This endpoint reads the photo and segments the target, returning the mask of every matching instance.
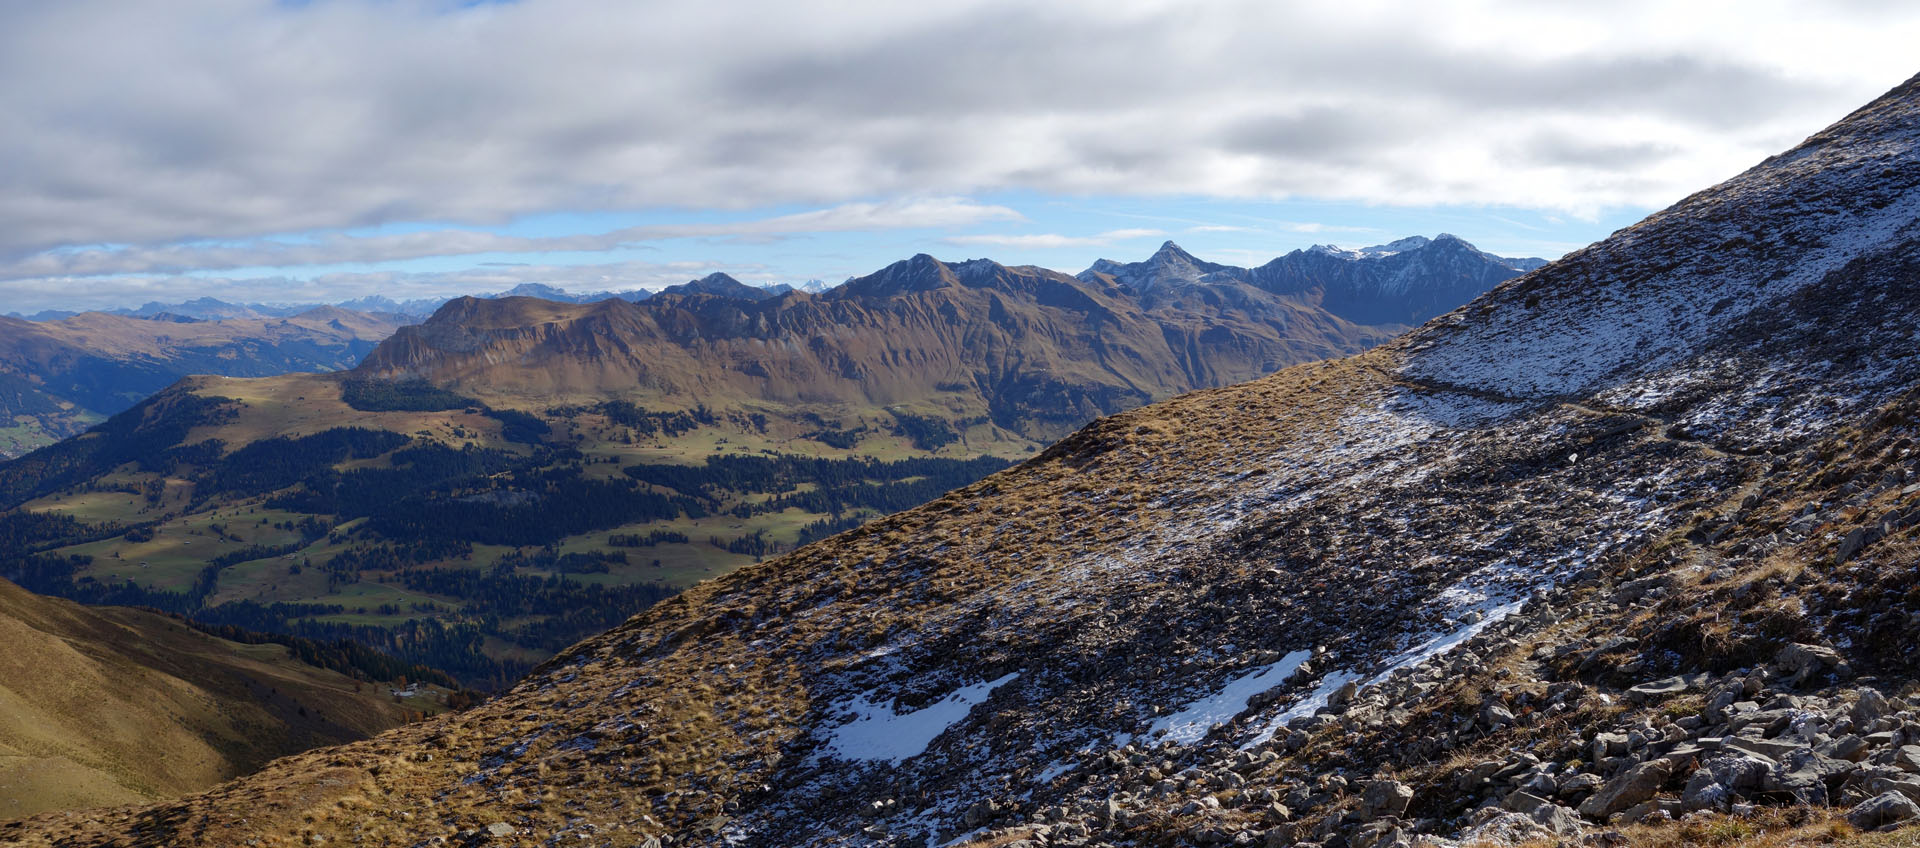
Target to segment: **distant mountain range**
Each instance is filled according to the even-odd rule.
[[[1099,262],[1077,276],[977,259],[953,264],[919,255],[817,294],[762,290],[717,273],[634,303],[620,297],[573,305],[522,298],[456,298],[421,325],[405,328],[367,358],[356,373],[382,379],[423,379],[480,397],[608,398],[640,393],[654,402],[719,405],[762,403],[901,407],[958,421],[979,417],[1018,437],[1044,443],[1096,417],[1183,392],[1262,376],[1291,364],[1364,350],[1541,262],[1494,257],[1449,234],[1349,252],[1325,246],[1290,253],[1254,270],[1204,262],[1169,241],[1144,263]]]
[[[1292,291],[1327,282],[1336,304],[1349,295],[1363,300],[1397,291],[1419,305],[1415,312],[1443,303],[1459,303],[1490,286],[1503,271],[1527,271],[1544,264],[1546,260],[1504,258],[1485,253],[1452,235],[1442,234],[1433,239],[1417,236],[1354,251],[1323,244],[1293,252],[1253,270],[1197,260],[1169,241],[1148,261],[1124,264],[1101,258],[1078,277],[1107,273],[1140,294],[1164,279],[1196,284],[1211,275],[1222,275],[1276,291]],[[98,310],[106,314],[142,318],[181,317],[202,320],[252,319],[289,317],[323,306],[396,317],[404,323],[418,322],[452,298],[395,299],[373,295],[334,303],[237,304],[206,296],[172,304],[153,300],[139,307]],[[759,300],[793,291],[820,294],[836,287],[816,278],[799,284],[748,285],[722,272],[655,292],[643,289],[575,293],[543,283],[523,283],[505,291],[472,296],[487,299],[529,297],[567,303],[589,303],[612,299],[638,302],[660,293],[703,293]],[[69,310],[44,310],[30,315],[12,311],[5,316],[33,321],[62,321],[82,313]],[[1379,315],[1367,314],[1349,319],[1375,324]],[[1414,294],[1406,288],[1412,284],[1425,295]],[[1399,314],[1389,307],[1387,319]]]
[[[210,297],[203,297],[177,303],[149,302],[139,307],[99,310],[103,314],[140,318],[166,318],[172,316],[201,320],[255,319],[289,317],[325,306],[391,317],[403,323],[422,321],[450,298],[423,298],[396,300],[378,294],[329,304],[317,303],[276,304],[257,303],[237,304]],[[575,293],[550,285],[538,283],[523,283],[505,291],[473,296],[485,299],[529,297],[568,303],[587,303],[610,299],[643,300],[656,293],[645,289]],[[739,296],[752,297],[759,292],[779,293],[791,290],[818,290],[819,281],[812,281],[799,287],[783,284],[762,288],[744,285],[725,274],[714,275],[679,286],[669,287],[668,291],[699,285],[715,278],[723,278],[744,290]],[[60,321],[84,313],[68,310],[44,310],[33,314],[9,313],[6,317],[35,321]]]
[[[1146,262],[1121,263],[1101,258],[1077,277],[1088,282],[1104,274],[1142,297],[1149,304],[1174,296],[1184,287],[1231,282],[1246,284],[1272,293],[1313,297],[1324,310],[1356,324],[1415,325],[1453,308],[1509,278],[1545,265],[1546,260],[1537,258],[1506,258],[1483,252],[1458,237],[1444,233],[1431,239],[1419,235],[1353,251],[1324,244],[1297,250],[1252,269],[1206,262],[1191,255],[1169,240]]]
[[[1252,269],[1203,262],[1169,242],[1143,263],[1101,260],[1075,278],[1040,269],[1019,269],[1013,297],[985,298],[1002,267],[982,259],[947,266],[923,256],[833,287],[815,279],[801,285],[751,286],[721,272],[662,290],[576,294],[534,282],[485,297],[397,301],[376,295],[329,306],[242,305],[208,298],[115,311],[0,318],[0,459],[76,434],[188,374],[248,377],[351,368],[392,332],[458,302],[461,306],[371,365],[379,373],[433,373],[487,391],[619,393],[642,390],[685,399],[933,404],[948,409],[955,401],[930,387],[967,385],[977,416],[987,395],[998,398],[994,419],[1033,439],[1061,434],[1082,420],[1178,392],[1257,376],[1294,362],[1358,351],[1540,263],[1492,256],[1444,233],[1355,251],[1316,245]],[[487,318],[483,302],[530,301],[572,305],[653,303],[642,310],[553,310],[545,323],[594,327],[595,315],[647,316],[615,333],[632,356],[626,365],[585,345],[562,349],[546,370],[493,368],[487,372],[427,360],[461,315],[487,328],[513,326],[527,306],[506,306]],[[989,320],[969,332],[999,333],[994,347],[978,347],[979,339],[930,332],[962,315],[992,317],[1063,305],[1043,301],[1055,295],[1099,304],[1115,326],[1061,319],[1074,310],[1021,319],[1028,326],[1007,336]],[[930,274],[927,290],[955,281],[941,316],[913,312],[935,306],[900,302],[872,314],[857,315],[911,274]],[[1019,396],[1049,397],[1041,386],[978,388],[979,381],[1048,381],[1054,373],[1078,388],[1019,413]],[[1036,430],[1015,421],[1036,414],[1056,422]],[[764,352],[756,346],[777,337],[785,347]],[[1086,368],[1116,349],[1108,367]],[[565,336],[556,325],[536,332]]]
[[[333,371],[352,367],[402,323],[392,314],[360,312],[333,307],[316,307],[289,317],[238,316],[212,321],[164,311],[144,318],[90,312],[56,321],[33,321],[0,316],[0,458],[10,457],[78,433],[192,373],[255,378],[293,372]]]

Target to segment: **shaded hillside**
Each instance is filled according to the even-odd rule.
[[[58,321],[34,322],[0,316],[0,458],[8,458],[75,434],[192,373],[254,378],[292,372],[332,371],[351,367],[400,325],[392,318],[321,306],[288,318],[238,317],[225,320],[199,320],[168,314],[139,318],[91,312]]]
[[[305,749],[360,739],[401,724],[411,712],[440,708],[416,698],[400,704],[387,684],[360,681],[298,661],[280,644],[247,645],[215,638],[157,613],[117,607],[84,607],[72,602],[35,596],[5,581],[0,583],[0,725],[0,818],[15,818],[46,810],[63,810],[174,797],[250,772],[271,759]]]
[[[1830,842],[1920,816],[1908,793],[1920,778],[1920,670],[1911,651],[1920,425],[1920,295],[1920,77],[1796,148],[1440,318],[1387,348],[1117,415],[1088,426],[1031,461],[936,501],[696,588],[564,653],[486,707],[321,754],[299,756],[180,804],[14,824],[0,836],[32,844],[105,841],[160,819],[173,843],[463,840],[468,842],[740,845],[1411,844],[1428,833],[1469,842],[1733,843],[1758,831]]]

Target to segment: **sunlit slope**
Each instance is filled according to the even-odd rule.
[[[159,614],[123,608],[94,608],[34,595],[0,580],[0,722],[0,818],[15,818],[46,810],[72,809],[169,797],[201,789],[249,771],[279,755],[368,736],[394,726],[422,705],[397,703],[380,684],[362,682],[293,660],[279,644],[247,645],[215,638]]]

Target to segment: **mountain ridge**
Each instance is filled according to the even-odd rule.
[[[1007,267],[986,259],[944,262],[922,253],[820,293],[754,294],[751,306],[731,302],[744,286],[719,274],[634,305],[602,300],[596,308],[540,308],[502,300],[492,315],[480,299],[457,299],[418,327],[404,329],[366,359],[357,373],[376,379],[428,379],[473,391],[598,396],[632,386],[711,403],[774,401],[876,404],[959,404],[966,409],[985,408],[998,426],[1032,437],[1056,438],[1088,418],[1198,387],[1251,378],[1294,362],[1363,349],[1387,338],[1399,324],[1378,327],[1352,323],[1321,309],[1322,294],[1308,285],[1280,294],[1240,270],[1136,295],[1109,275],[1072,277],[1032,266]],[[1518,272],[1489,258],[1471,279],[1481,287]],[[1016,395],[1061,394],[1062,415],[1046,415],[1040,404],[1000,399]],[[1170,243],[1156,257],[1189,265],[1196,261]],[[928,386],[970,386],[957,401],[926,390]],[[871,338],[857,344],[847,339],[850,326]],[[1402,262],[1402,273],[1418,273],[1421,267]],[[1460,294],[1452,281],[1439,289]]]
[[[1414,236],[1354,251],[1323,244],[1293,251],[1252,269],[1201,261],[1169,240],[1146,262],[1122,263],[1101,259],[1077,276],[1086,281],[1103,274],[1151,299],[1183,286],[1239,282],[1276,294],[1306,299],[1340,318],[1360,324],[1416,326],[1507,279],[1538,268],[1545,260],[1505,258],[1486,253],[1454,235],[1442,233],[1435,237]]]
[[[42,811],[156,800],[200,790],[252,770],[276,756],[362,738],[402,724],[419,703],[402,705],[374,685],[300,663],[279,645],[245,645],[218,639],[154,612],[120,607],[92,607],[33,595],[0,579],[0,626],[8,646],[0,698],[9,708],[0,720],[0,784],[8,787],[0,815],[11,819]]]

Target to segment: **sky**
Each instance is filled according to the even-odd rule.
[[[1121,0],[870,2],[562,0],[60,0],[0,0],[0,314],[200,298],[279,303],[489,292],[535,281],[578,292],[662,287],[722,270],[750,283],[839,281],[918,253],[1079,271],[1097,258],[1140,260],[1168,239],[1211,261],[1250,265],[1320,242],[1353,247],[1448,231],[1501,255],[1555,258],[1759,162],[1919,72],[1920,4],[1850,0],[1815,2],[1452,2]]]

